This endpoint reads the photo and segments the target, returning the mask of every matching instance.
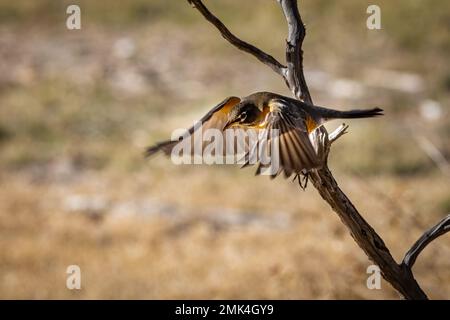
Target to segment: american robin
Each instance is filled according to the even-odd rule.
[[[321,162],[311,142],[309,134],[314,130],[329,120],[336,119],[361,118],[368,118],[383,115],[383,110],[379,108],[360,110],[340,111],[313,105],[281,95],[269,92],[257,92],[246,97],[240,98],[232,96],[227,98],[212,109],[200,120],[200,126],[193,126],[178,140],[167,140],[146,149],[146,156],[150,156],[160,151],[170,155],[175,145],[186,139],[192,138],[200,127],[204,133],[207,129],[217,129],[223,132],[228,129],[263,129],[268,132],[266,136],[270,144],[274,137],[269,131],[278,129],[277,141],[280,159],[279,169],[270,175],[274,177],[283,171],[287,178],[293,174],[298,175],[321,166]],[[256,174],[260,174],[263,166],[259,164]]]

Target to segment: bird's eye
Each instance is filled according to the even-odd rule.
[[[240,118],[240,122],[244,122],[247,117],[247,112],[245,111],[241,113]]]

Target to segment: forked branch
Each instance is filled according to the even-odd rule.
[[[241,50],[250,54],[256,57],[260,61],[268,66],[278,74],[285,77],[285,72],[287,68],[279,62],[272,56],[268,54],[256,47],[236,37],[216,16],[212,14],[200,0],[188,0],[189,3],[195,8],[211,23],[218,29],[223,37],[234,46]]]
[[[420,252],[424,249],[426,245],[439,236],[449,231],[450,217],[448,216],[443,220],[424,234],[407,253],[402,264],[398,264],[391,255],[383,240],[359,213],[346,195],[339,187],[327,165],[327,159],[332,143],[346,132],[348,126],[342,125],[329,136],[324,127],[320,127],[313,134],[315,147],[324,164],[322,168],[311,171],[310,177],[315,187],[324,200],[328,203],[337,214],[350,232],[355,241],[372,261],[378,265],[384,278],[406,299],[427,299],[427,297],[414,278],[411,268]],[[288,24],[288,34],[286,48],[286,67],[274,58],[256,47],[241,40],[232,34],[221,21],[208,10],[200,0],[188,0],[199,12],[219,30],[224,38],[237,48],[251,54],[283,77],[288,87],[296,98],[311,103],[313,103],[305,79],[303,69],[303,56],[302,45],[306,32],[298,9],[296,0],[278,0]]]

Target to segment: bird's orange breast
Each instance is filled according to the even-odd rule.
[[[271,111],[269,106],[264,106],[263,110],[259,113],[256,119],[253,123],[252,125],[247,125],[247,127],[252,128],[262,129],[266,128],[267,124],[266,118],[267,114]]]
[[[312,132],[313,130],[317,128],[318,125],[317,124],[312,117],[308,116],[307,115],[305,123],[308,133]]]

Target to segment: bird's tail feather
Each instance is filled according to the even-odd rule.
[[[335,119],[341,119],[364,118],[369,118],[383,115],[383,110],[379,108],[367,109],[358,109],[347,111],[342,111],[324,108],[320,108],[320,113],[323,118],[328,120]]]

